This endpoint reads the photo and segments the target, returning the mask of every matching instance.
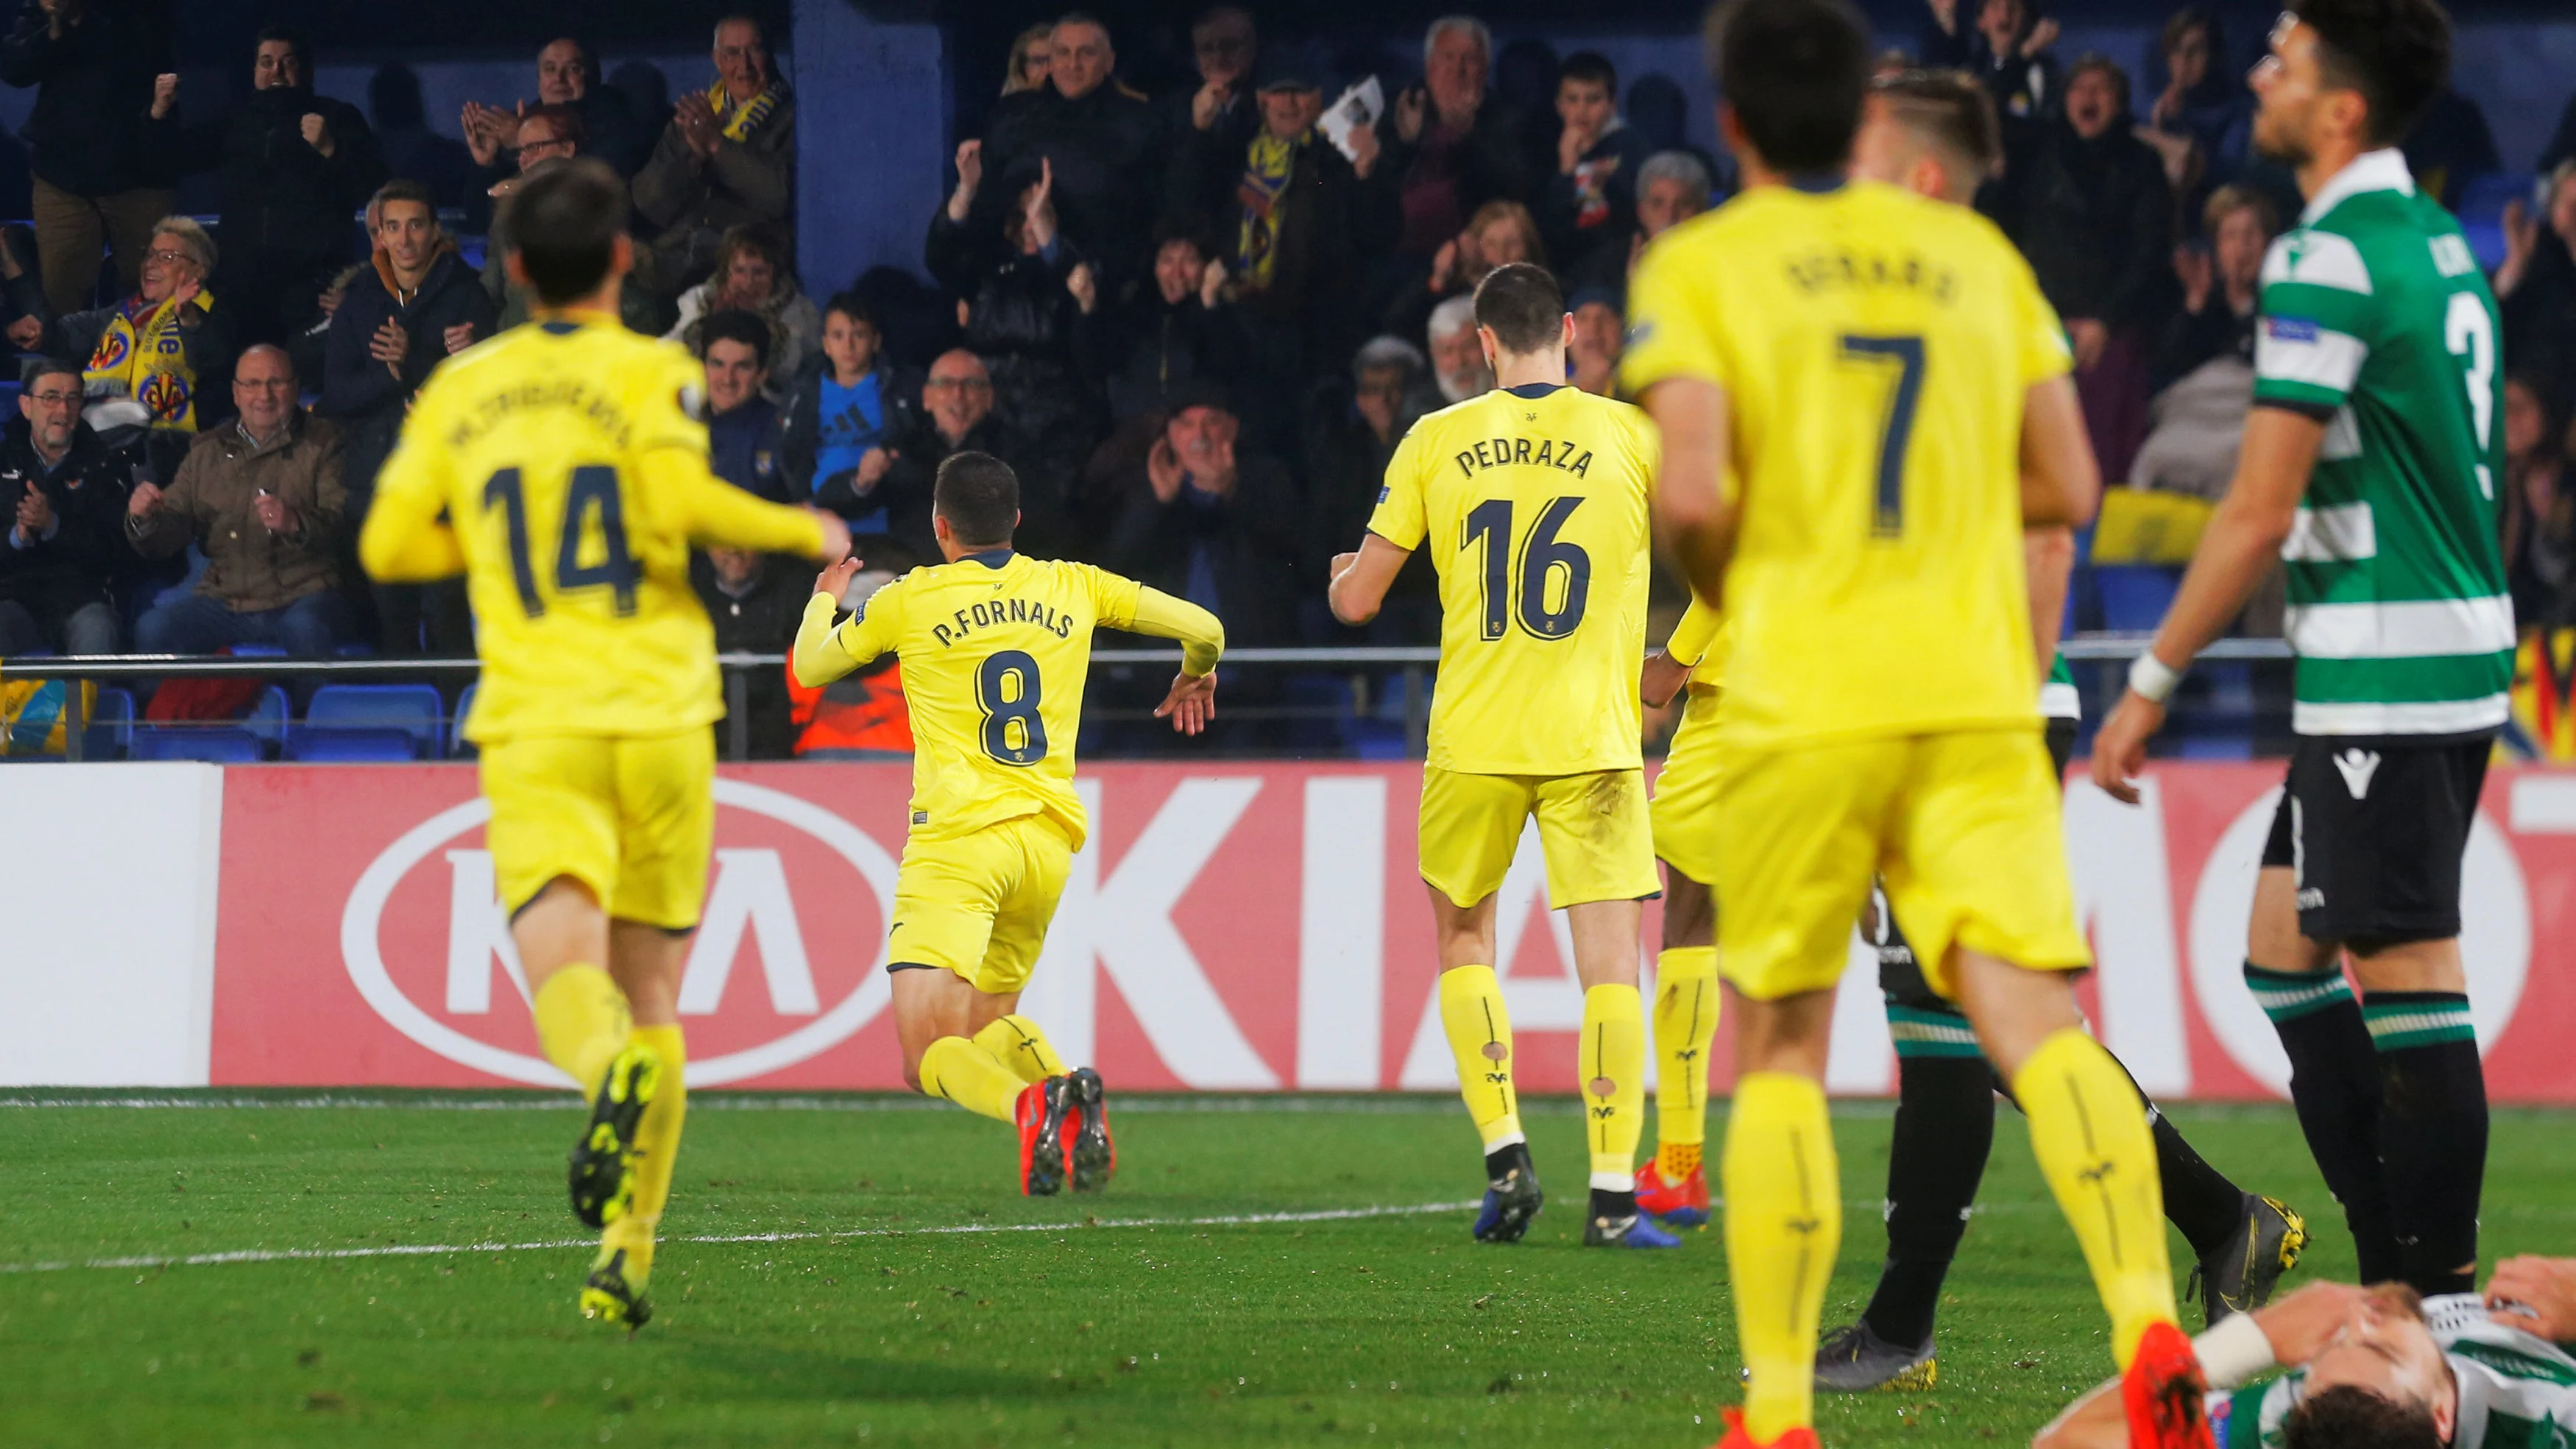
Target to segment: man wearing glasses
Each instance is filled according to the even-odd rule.
[[[0,437],[0,640],[0,660],[43,648],[78,656],[116,653],[119,631],[111,598],[111,577],[118,552],[117,534],[131,484],[130,463],[80,425],[85,397],[79,368],[70,363],[45,358],[31,365],[18,401],[18,413]]]
[[[1024,517],[1015,539],[1020,550],[1039,557],[1062,557],[1059,499],[1064,497],[1066,477],[1060,466],[1024,444],[1018,432],[994,412],[994,387],[984,363],[972,352],[955,348],[935,359],[922,386],[920,419],[889,445],[890,465],[874,488],[856,499],[861,508],[887,510],[887,533],[923,557],[938,557],[931,536],[930,504],[937,470],[949,456],[966,452],[988,453],[1004,461],[1017,474]]]

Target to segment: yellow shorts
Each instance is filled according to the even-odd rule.
[[[1656,778],[1650,812],[1655,853],[1681,875],[1706,886],[1715,879],[1715,807],[1718,780],[1717,715],[1721,692],[1716,688],[1693,686],[1688,689],[1681,722],[1673,735],[1664,764]]]
[[[1513,859],[1526,820],[1536,815],[1552,909],[1613,899],[1642,899],[1660,893],[1642,769],[1617,770],[1553,777],[1467,774],[1426,766],[1419,810],[1418,853],[1422,878],[1461,908],[1472,906],[1498,890]]]
[[[913,965],[946,969],[988,995],[1021,991],[1031,977],[1068,876],[1072,847],[1063,827],[1041,813],[1000,821],[959,837],[907,841],[899,867],[888,958],[890,967]]]
[[[703,909],[712,843],[714,758],[713,731],[697,727],[669,734],[643,737],[537,736],[490,743],[481,750],[480,780],[492,812],[486,834],[503,906],[514,914],[555,878],[570,876],[589,888],[611,918],[673,930],[694,929]]]
[[[1854,923],[1877,873],[1932,990],[1955,1000],[1947,969],[1953,944],[2032,969],[2081,969],[2091,958],[2076,924],[2062,835],[2060,801],[2040,732],[2035,728],[1951,732],[1790,750],[1729,752],[1717,789],[1717,880],[1721,971],[1744,994],[1762,1000],[1833,988],[1846,962]]]

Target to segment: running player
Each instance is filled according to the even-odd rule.
[[[2140,1101],[2116,1062],[2084,1032],[2066,974],[2085,965],[2035,703],[2040,689],[2023,564],[2023,529],[2084,521],[2099,491],[2060,331],[2023,260],[1982,217],[1878,183],[1845,181],[1871,61],[1867,28],[1847,0],[1737,0],[1711,16],[1722,129],[1747,182],[1739,198],[1658,238],[1636,275],[1625,377],[1663,430],[1657,517],[1696,590],[1731,620],[1713,829],[1721,972],[1732,988],[1739,1077],[1720,1171],[1748,1403],[1728,1416],[1727,1446],[1811,1445],[1817,1319],[1840,1237],[1840,1190],[1822,1081],[1833,999],[1852,927],[1877,875],[1911,931],[1930,986],[1961,1005],[2028,1114],[2034,1151],[2102,1292],[2139,1445],[2208,1447],[2198,1371],[2174,1317],[2153,1139]]]
[[[1185,664],[1155,714],[1196,735],[1212,715],[1223,627],[1201,607],[1085,564],[1035,560],[1013,550],[1021,499],[1013,470],[988,454],[964,451],[943,461],[934,480],[933,529],[945,563],[912,571],[872,593],[858,612],[836,626],[833,616],[861,561],[845,560],[818,577],[793,648],[792,669],[800,686],[818,688],[890,653],[898,655],[915,743],[914,792],[888,939],[894,1010],[907,1083],[1018,1128],[1021,1190],[1030,1196],[1106,1187],[1115,1164],[1101,1077],[1090,1067],[1069,1071],[1037,1023],[1016,1011],[1088,824],[1074,785],[1074,749],[1095,626],[1182,640]]]
[[[1635,1174],[1639,1210],[1672,1226],[1703,1227],[1711,1209],[1703,1162],[1710,1052],[1719,1022],[1722,998],[1718,983],[1711,830],[1699,828],[1716,790],[1716,719],[1722,697],[1723,626],[1719,613],[1695,596],[1663,648],[1647,660],[1641,675],[1642,701],[1660,707],[1687,689],[1683,712],[1657,776],[1650,811],[1656,853],[1663,867],[1664,895],[1652,1031],[1659,1067],[1656,1103],[1656,1152]]]
[[[1497,388],[1419,420],[1399,445],[1360,549],[1335,559],[1329,603],[1344,623],[1368,622],[1412,551],[1429,543],[1442,594],[1442,647],[1419,813],[1419,865],[1431,898],[1441,970],[1437,998],[1466,1103],[1484,1145],[1488,1191],[1472,1232],[1479,1241],[1517,1242],[1543,1203],[1518,1111],[1510,1023],[1495,968],[1496,894],[1529,818],[1536,816],[1552,907],[1567,910],[1584,1004],[1579,1064],[1590,1151],[1590,1198],[1583,1241],[1589,1246],[1676,1247],[1680,1242],[1637,1211],[1632,1170],[1643,1118],[1643,1017],[1637,982],[1641,902],[1658,890],[1643,777],[1637,688],[1649,568],[1647,499],[1657,460],[1653,430],[1634,407],[1567,387],[1564,352],[1573,330],[1555,279],[1538,266],[1511,263],[1489,274],[1474,293],[1478,331]]]
[[[679,346],[630,334],[618,321],[620,285],[632,262],[624,186],[599,162],[578,159],[534,169],[507,203],[508,271],[538,302],[533,320],[445,362],[420,394],[381,477],[359,541],[362,564],[378,582],[413,582],[466,574],[484,669],[466,735],[480,746],[488,842],[546,1057],[592,1096],[591,1120],[571,1155],[570,1186],[575,1215],[606,1232],[579,1299],[584,1315],[639,1328],[652,1314],[645,1292],[685,1114],[684,1042],[676,1011],[678,980],[704,899],[713,824],[711,723],[722,714],[712,628],[688,579],[690,548],[711,545],[840,559],[849,539],[839,519],[762,502],[712,475],[702,421],[704,370]]]
[[[2095,745],[2094,780],[2126,801],[2181,669],[2232,620],[2278,557],[2287,564],[2296,743],[2256,890],[2244,976],[2288,1052],[2297,1113],[2322,1175],[2346,1212],[2365,1280],[2402,1279],[2427,1297],[2466,1290],[2473,1277],[2489,1114],[2459,946],[2461,865],[2495,733],[2507,718],[2516,634],[2497,539],[2501,390],[2496,304],[2456,221],[2416,188],[2396,144],[2447,80],[2449,21],[2435,0],[2293,0],[2256,75],[2255,145],[2293,168],[2308,202],[2298,226],[2275,241],[2263,268],[2253,398],[2236,471],[2154,643]],[[2357,1004],[2339,966],[2347,954],[2364,995]]]

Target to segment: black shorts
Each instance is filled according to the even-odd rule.
[[[2391,944],[2456,938],[2460,932],[2460,887],[2463,855],[2493,747],[2489,739],[2420,743],[2398,738],[2301,737],[2294,748],[2283,796],[2261,859],[2264,866],[2295,869],[2300,933],[2309,939],[2329,943]]]
[[[1880,987],[1888,1005],[1958,1014],[1958,1008],[1931,990],[1900,927],[1889,914],[1883,893],[1873,888],[1862,924],[1862,933],[1878,950]],[[2045,739],[2056,779],[2063,780],[2079,729],[2078,720],[2053,718],[2046,720]]]

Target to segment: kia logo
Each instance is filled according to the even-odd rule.
[[[793,795],[734,780],[715,781],[716,804],[775,821],[773,848],[717,847],[707,909],[684,970],[678,1002],[684,1025],[720,1028],[710,1035],[737,1038],[746,1019],[762,1021],[772,1036],[688,1063],[691,1084],[713,1086],[753,1079],[796,1065],[848,1039],[884,1009],[890,999],[883,929],[871,961],[851,980],[846,959],[825,963],[824,980],[843,983],[835,1001],[824,1002],[789,887],[782,845],[807,839],[823,848],[797,845],[797,859],[845,867],[874,894],[880,920],[890,920],[898,865],[876,841],[837,815]],[[562,1073],[540,1056],[481,1039],[451,1022],[525,1023],[526,982],[497,899],[488,851],[445,847],[488,822],[490,806],[479,798],[435,815],[398,838],[371,863],[352,888],[341,922],[341,949],[351,981],[372,1009],[407,1038],[444,1058],[498,1077],[548,1088],[567,1085]],[[448,869],[443,997],[422,989],[439,1011],[405,991],[387,964],[381,939],[389,905],[415,869],[442,856]],[[763,992],[735,970],[746,936],[758,943]],[[405,980],[426,981],[437,963],[405,959]],[[429,909],[426,890],[414,889],[399,909],[416,915]],[[517,989],[519,1003],[493,1002],[496,975]],[[824,942],[847,951],[848,931],[834,931]],[[738,1005],[714,1023],[729,991]],[[831,917],[856,918],[836,900]]]

